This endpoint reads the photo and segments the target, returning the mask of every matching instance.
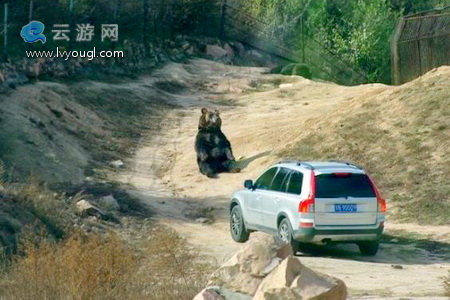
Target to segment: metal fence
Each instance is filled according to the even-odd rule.
[[[450,7],[423,12],[403,17],[399,22],[393,36],[391,46],[392,76],[394,84],[401,84],[414,79],[434,68],[444,65],[450,65]]]
[[[102,43],[98,41],[90,43],[72,43],[66,44],[48,39],[45,45],[40,43],[26,44],[19,35],[20,28],[32,19],[37,20],[65,24],[70,24],[70,28],[74,31],[74,24],[90,23],[90,17],[79,13],[71,6],[60,5],[54,9],[53,15],[45,9],[44,5],[35,0],[22,0],[17,2],[11,1],[9,7],[9,18],[6,18],[7,6],[0,6],[4,9],[3,18],[5,22],[0,24],[0,49],[4,57],[16,57],[23,54],[25,50],[52,50],[58,46],[70,49],[82,49],[94,46],[100,47],[123,47],[125,40],[145,46],[152,42],[169,40],[179,35],[207,36],[221,39],[236,40],[270,54],[291,62],[306,63],[312,70],[314,75],[319,78],[349,85],[367,82],[366,74],[329,49],[319,41],[310,36],[294,43],[286,43],[281,36],[269,31],[270,25],[246,12],[244,8],[244,1],[222,0],[169,0],[143,1],[144,5],[137,1],[115,1],[123,4],[114,6],[108,5],[106,1],[102,6],[95,6],[92,13],[98,23],[111,23],[118,24],[120,33],[119,43]],[[69,1],[77,7],[77,1]],[[23,12],[29,9],[28,15]],[[7,28],[9,35],[5,34]]]

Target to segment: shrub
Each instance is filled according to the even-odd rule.
[[[91,234],[87,235],[81,232],[76,232],[64,241],[58,243],[43,239],[38,245],[32,242],[28,242],[23,245],[24,256],[17,256],[0,279],[0,298],[13,299],[155,299],[192,299],[205,283],[205,273],[204,265],[199,263],[198,257],[190,250],[186,248],[186,242],[178,237],[174,232],[161,228],[153,231],[150,237],[130,243],[121,238],[118,234],[110,233],[106,235]]]

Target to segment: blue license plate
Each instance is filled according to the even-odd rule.
[[[335,204],[334,207],[335,212],[339,212],[343,213],[350,212],[357,212],[357,205],[355,204]]]

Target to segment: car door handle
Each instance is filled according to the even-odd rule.
[[[280,201],[280,199],[279,198],[275,198],[274,201],[274,203],[279,203]]]

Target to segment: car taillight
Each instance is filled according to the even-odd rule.
[[[299,205],[299,212],[302,213],[307,213],[314,212],[315,196],[316,185],[315,174],[313,170],[311,173],[310,188],[310,192],[307,199],[301,201]]]
[[[386,212],[386,210],[387,208],[385,199],[381,198],[378,198],[377,196],[378,207],[378,211],[381,212]]]
[[[375,184],[372,179],[368,176],[369,179],[376,196],[377,200],[377,204],[378,212],[386,212],[387,208],[386,202],[385,199],[382,198]]]

